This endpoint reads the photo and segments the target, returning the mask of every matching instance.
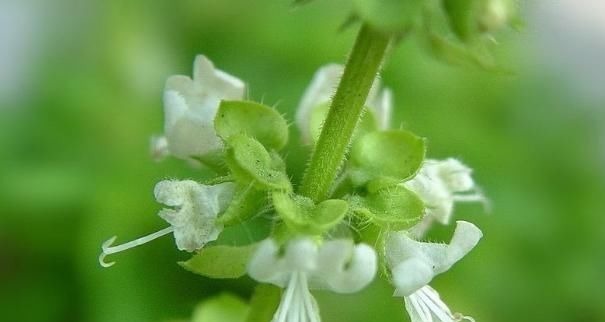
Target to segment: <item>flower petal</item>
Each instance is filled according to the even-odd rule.
[[[373,248],[365,244],[354,245],[352,240],[343,239],[328,241],[322,245],[319,252],[319,261],[318,278],[327,284],[326,286],[333,291],[340,293],[351,293],[359,291],[370,283],[375,276],[377,269],[377,255]]]
[[[445,160],[439,160],[427,159],[420,170],[415,177],[408,181],[403,183],[405,187],[415,192],[421,198],[424,203],[426,208],[425,217],[428,221],[437,221],[443,224],[449,224],[453,211],[455,201],[482,202],[486,202],[486,200],[478,190],[472,177],[472,170],[461,162],[453,158],[449,158]],[[459,194],[462,192],[469,192],[469,194]]]
[[[215,240],[224,227],[216,223],[217,216],[225,210],[233,195],[234,187],[233,183],[224,183],[212,186],[203,185],[191,180],[178,181],[174,180],[164,180],[157,184],[154,191],[157,201],[176,209],[164,208],[157,214],[174,227],[174,235],[177,246],[180,250],[192,251],[202,248],[207,242]]]
[[[241,100],[245,94],[245,83],[239,79],[225,72],[215,68],[212,62],[205,55],[197,55],[194,62],[193,76],[193,80],[202,87],[225,100]]]
[[[393,275],[393,281],[397,289],[395,295],[406,296],[411,294],[429,282],[436,275],[446,271],[475,247],[482,236],[481,230],[474,225],[470,223],[462,221],[458,221],[454,234],[449,245],[444,244],[420,242],[409,237],[406,233],[402,232],[391,234],[388,239],[386,247],[387,259]]]
[[[285,261],[279,257],[279,247],[274,240],[269,238],[262,241],[255,252],[252,256],[248,265],[247,270],[250,277],[260,282],[273,284],[282,287],[286,285],[290,273],[285,264]]]

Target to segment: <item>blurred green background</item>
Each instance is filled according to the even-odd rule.
[[[171,74],[190,74],[194,55],[205,53],[218,67],[247,81],[250,98],[278,107],[290,119],[315,69],[329,62],[343,62],[352,43],[356,28],[338,30],[350,11],[348,0],[323,0],[295,10],[284,0],[108,0],[86,1],[67,0],[35,1],[1,0],[0,5],[0,89],[0,321],[163,321],[187,319],[200,299],[228,290],[247,299],[253,284],[247,277],[236,281],[212,281],[184,271],[174,262],[188,258],[189,254],[177,251],[170,236],[112,258],[118,264],[106,270],[96,263],[102,242],[115,234],[123,242],[166,226],[155,214],[162,207],[153,200],[153,185],[162,178],[204,178],[209,174],[173,159],[156,164],[149,156],[149,136],[162,132],[162,91],[164,79]],[[383,83],[394,90],[396,110],[393,122],[428,138],[431,158],[456,157],[475,168],[475,177],[494,203],[490,215],[474,204],[457,207],[457,217],[471,220],[483,229],[486,237],[466,259],[432,283],[452,309],[472,315],[479,321],[605,321],[605,223],[602,203],[605,196],[605,113],[604,84],[590,75],[605,70],[601,55],[593,62],[574,56],[574,45],[583,54],[582,44],[565,42],[539,13],[545,6],[527,8],[527,29],[500,39],[499,60],[516,71],[514,76],[496,75],[477,70],[444,65],[427,56],[412,38],[395,48],[383,73]],[[378,282],[362,292],[344,297],[317,291],[324,321],[407,321],[401,298],[392,298],[390,286]],[[305,149],[292,147],[288,153],[290,174],[302,171]],[[605,46],[604,33],[585,37],[589,43]],[[437,229],[436,236],[446,239],[452,227]],[[557,43],[567,48],[566,55],[558,55]]]

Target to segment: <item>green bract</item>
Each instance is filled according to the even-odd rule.
[[[233,175],[238,182],[245,184],[252,184],[256,189],[273,190],[291,190],[291,185],[284,169],[285,167],[280,157],[274,153],[269,153],[259,141],[245,135],[239,134],[232,134],[227,141],[228,149],[226,155],[226,162]]]
[[[288,140],[288,126],[286,121],[277,111],[270,107],[257,103],[249,101],[221,101],[214,123],[215,129],[218,135],[224,140],[228,141],[230,137],[236,134],[244,134],[257,140],[268,149],[274,149],[278,150],[284,147]]]
[[[407,31],[420,16],[425,0],[353,0],[357,15],[370,25],[380,30],[387,32],[402,32]]]
[[[416,194],[400,185],[396,185],[388,188],[384,188],[369,194],[363,197],[359,196],[351,196],[351,200],[354,213],[379,226],[394,230],[399,230],[406,229],[414,225],[422,218],[424,210],[424,204]]]
[[[273,204],[277,213],[289,229],[299,233],[320,235],[337,225],[346,214],[349,208],[347,202],[343,200],[333,199],[327,200],[315,205],[311,199],[305,197],[284,192],[275,192],[272,194]]]
[[[222,279],[237,278],[246,274],[246,266],[252,253],[255,250],[256,244],[238,247],[234,246],[219,245],[211,247],[205,247],[187,261],[179,262],[181,266],[190,271],[197,274],[212,278]]]
[[[216,322],[220,321],[239,322],[245,322],[250,310],[249,305],[240,298],[230,294],[224,293],[206,300],[196,306],[191,322]]]
[[[350,176],[353,183],[358,186],[361,186],[373,179],[384,177],[390,178],[397,181],[403,181],[413,176],[419,169],[425,155],[425,140],[417,136],[410,132],[402,130],[390,130],[386,131],[373,132],[366,135],[357,140],[353,145],[350,155]]]
[[[263,190],[258,190],[252,185],[242,187],[238,187],[231,202],[225,211],[217,220],[217,222],[228,226],[241,223],[242,222],[257,214],[260,208],[266,204],[266,200],[267,192]]]

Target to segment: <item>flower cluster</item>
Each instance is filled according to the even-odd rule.
[[[365,103],[366,110],[352,139],[350,153],[328,199],[317,201],[298,194],[286,171],[286,164],[279,152],[288,142],[288,123],[271,107],[242,99],[246,88],[242,81],[214,67],[205,56],[195,58],[193,77],[173,76],[167,80],[164,95],[165,124],[164,136],[153,138],[152,153],[157,156],[172,156],[205,165],[218,173],[211,186],[191,180],[166,180],[158,183],[154,190],[156,201],[168,206],[157,214],[171,226],[120,246],[111,246],[115,237],[104,243],[99,261],[104,267],[113,265],[104,261],[106,256],[144,243],[172,232],[178,249],[197,253],[182,266],[196,273],[211,277],[230,278],[248,275],[255,280],[283,288],[278,307],[272,314],[272,322],[317,322],[321,321],[319,307],[309,290],[319,289],[342,293],[358,292],[372,282],[379,268],[384,268],[386,278],[393,284],[395,296],[404,298],[405,306],[413,322],[473,320],[456,313],[452,313],[429,284],[435,276],[446,271],[473,249],[482,236],[481,230],[469,222],[458,221],[450,244],[422,242],[425,232],[435,223],[450,224],[455,202],[487,202],[471,176],[472,170],[457,159],[434,160],[425,158],[425,140],[406,130],[388,129],[393,102],[391,90],[381,89],[377,79]],[[332,64],[321,67],[304,93],[296,115],[296,122],[304,144],[313,144],[319,135],[337,84],[343,72],[343,66]],[[224,228],[242,223],[261,214],[272,225],[271,234],[262,240],[245,245],[226,246],[220,244],[220,235]],[[371,225],[375,228],[367,231],[379,233],[360,234]],[[376,250],[371,245],[384,245]]]
[[[192,79],[187,76],[176,75],[169,77],[165,85],[164,98],[165,122],[165,136],[152,138],[152,152],[156,157],[170,155],[188,160],[203,159],[220,150],[222,146],[214,131],[213,120],[221,100],[226,99],[242,99],[246,87],[242,81],[220,70],[214,68],[212,62],[202,55],[195,58]],[[113,262],[107,263],[103,260],[108,255],[138,246],[169,233],[173,233],[178,249],[192,252],[203,247],[207,243],[217,239],[223,228],[222,224],[216,222],[217,216],[224,211],[233,197],[234,187],[231,182],[212,186],[203,185],[191,180],[176,181],[166,180],[158,183],[154,189],[156,201],[174,208],[161,210],[158,215],[168,222],[171,226],[149,235],[118,246],[111,246],[115,240],[115,236],[103,243],[102,253],[99,257],[99,263],[105,267],[113,266]]]

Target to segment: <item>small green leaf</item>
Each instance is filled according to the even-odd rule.
[[[387,131],[373,132],[358,139],[353,145],[350,155],[350,173],[352,182],[357,186],[361,186],[373,179],[383,177],[389,177],[399,181],[403,181],[413,176],[420,167],[425,155],[425,143],[424,139],[417,136],[410,132],[402,130],[391,130]]]
[[[246,274],[246,270],[247,264],[252,253],[256,249],[256,244],[242,246],[234,246],[220,245],[202,248],[198,253],[192,256],[189,260],[178,263],[184,268],[194,273],[211,278],[221,279],[238,278]]]
[[[280,299],[280,288],[269,284],[260,284],[256,286],[250,302],[250,312],[245,322],[266,322],[271,320],[278,307]]]
[[[307,234],[314,234],[319,235],[329,230],[337,225],[347,213],[349,207],[347,202],[343,200],[333,199],[327,200],[315,205],[311,199],[298,195],[294,195],[284,192],[275,192],[272,194],[273,204],[277,213],[284,222],[288,228],[294,231]]]
[[[250,311],[248,304],[238,297],[226,293],[224,293],[206,300],[197,305],[193,313],[192,322],[245,322],[249,311]]]
[[[504,68],[498,65],[494,57],[485,43],[479,42],[465,45],[447,38],[434,34],[427,34],[428,51],[436,58],[446,63],[456,65],[477,67],[488,71],[505,74],[511,74],[511,71]]]
[[[222,101],[220,105],[214,121],[215,130],[222,139],[227,141],[232,136],[236,134],[244,134],[257,140],[267,148],[279,150],[285,146],[288,140],[288,126],[286,120],[273,108],[257,103],[249,101]]]
[[[448,20],[452,30],[461,41],[468,42],[477,37],[479,32],[478,27],[478,13],[481,7],[481,3],[484,0],[442,0],[443,7],[448,17]]]
[[[329,109],[329,102],[316,107],[312,110],[309,124],[312,143],[315,144],[320,136],[322,126],[327,116]],[[378,130],[378,122],[372,109],[365,107],[365,112],[362,116],[355,130],[352,141],[355,141],[359,137],[371,132]]]
[[[236,180],[244,184],[253,184],[258,190],[291,190],[291,184],[285,172],[285,165],[277,153],[269,153],[259,141],[244,135],[238,134],[233,134],[227,142],[229,148],[226,155],[226,162]]]
[[[358,215],[365,218],[376,225],[390,229],[397,230],[407,229],[415,224],[422,218],[424,211],[424,205],[420,198],[413,192],[400,185],[397,185],[379,190],[364,197],[358,196],[351,197],[353,211]]]
[[[405,32],[420,18],[423,5],[425,1],[421,0],[353,0],[354,7],[358,16],[370,25],[380,30],[388,32]]]
[[[231,226],[245,221],[258,213],[261,208],[267,203],[267,192],[263,190],[256,190],[252,184],[244,187],[238,187],[231,202],[223,214],[218,218],[217,223],[223,224],[226,226]]]

